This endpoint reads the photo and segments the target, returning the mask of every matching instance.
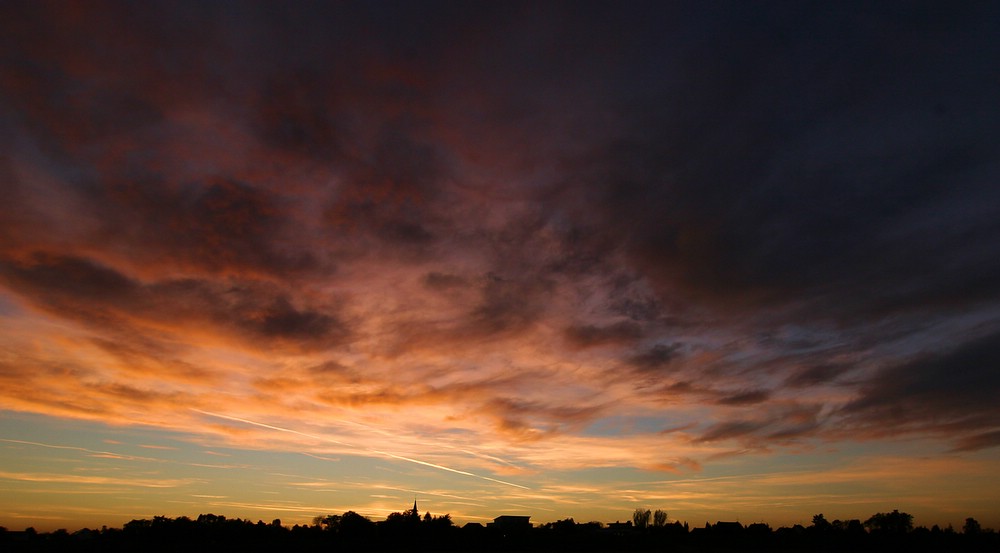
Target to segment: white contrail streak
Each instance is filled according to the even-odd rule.
[[[241,422],[252,425],[278,431],[295,434],[321,441],[325,441],[351,447],[355,447],[350,444],[325,437],[318,436],[305,433],[294,430],[270,425],[246,419],[220,414],[201,410],[194,408],[190,408],[191,410],[214,417]]]
[[[355,445],[323,436],[314,435],[290,429],[267,424],[247,419],[202,410],[194,408],[189,408],[190,410],[210,416],[227,420],[239,422],[272,430],[299,435],[316,440],[329,442],[348,447],[379,456],[400,460],[437,469],[497,483],[522,489],[531,490],[525,486],[440,465],[396,454]]]
[[[530,488],[520,485],[492,478],[483,476],[460,470],[447,467],[394,454],[371,449],[365,449],[365,451],[401,460],[455,473],[491,481],[519,488],[529,490]]]

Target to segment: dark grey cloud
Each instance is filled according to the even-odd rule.
[[[332,75],[314,68],[300,68],[295,70],[276,73],[263,79],[258,107],[255,111],[255,131],[261,136],[264,143],[284,151],[317,161],[350,159],[351,149],[356,147],[357,123],[346,108],[348,104],[343,85],[334,80]]]
[[[83,258],[62,256],[38,252],[25,259],[3,259],[0,272],[9,286],[26,291],[33,297],[44,298],[42,301],[56,308],[77,303],[107,304],[113,305],[129,301],[139,290],[139,284],[115,270]]]
[[[635,263],[657,279],[665,296],[680,290],[702,301],[716,302],[729,308],[805,303],[813,307],[799,316],[853,318],[925,309],[928,304],[960,305],[996,300],[996,289],[986,283],[1000,275],[993,237],[997,231],[996,152],[997,113],[989,107],[1000,86],[990,69],[996,13],[947,13],[931,8],[908,11],[795,8],[786,10],[735,10],[708,24],[713,41],[691,44],[685,53],[664,57],[664,80],[649,85],[647,102],[632,102],[636,115],[631,126],[579,164],[589,199],[601,210],[605,228],[619,233]],[[944,113],[934,106],[950,104]]]
[[[441,5],[402,27],[398,17],[410,9],[292,7],[284,11],[252,3],[240,14],[199,6],[151,8],[163,22],[157,54],[142,42],[147,70],[125,70],[132,58],[112,59],[97,71],[139,76],[138,84],[98,87],[88,104],[40,101],[35,136],[54,136],[103,112],[110,123],[140,129],[161,124],[167,95],[149,94],[155,80],[199,76],[181,97],[206,102],[233,100],[236,117],[246,117],[263,142],[326,167],[346,178],[332,193],[328,213],[335,235],[409,252],[424,250],[448,233],[451,221],[434,210],[450,171],[450,146],[439,140],[441,85],[467,75],[468,91],[483,94],[487,105],[505,104],[503,89],[533,94],[526,117],[549,111],[553,131],[528,137],[524,150],[551,151],[551,144],[564,143],[559,174],[536,191],[548,211],[570,218],[569,232],[552,269],[591,268],[608,252],[623,247],[638,272],[657,279],[662,297],[680,290],[727,305],[807,302],[825,308],[808,312],[865,316],[873,310],[893,311],[994,298],[991,283],[1000,272],[990,237],[997,232],[994,189],[995,117],[989,109],[997,84],[989,67],[993,10],[919,8],[786,6],[762,11],[741,6],[569,10],[564,7],[467,10]],[[135,211],[137,222],[149,221],[146,237],[173,236],[178,244],[200,246],[206,264],[214,259],[295,270],[320,264],[312,252],[277,246],[265,238],[290,223],[281,212],[257,218],[254,228],[205,225],[176,231],[169,213],[155,218],[146,204],[205,212],[189,221],[232,221],[232,215],[257,213],[272,200],[256,188],[226,191],[234,204],[205,203],[206,198],[172,197],[153,173],[111,175],[145,191],[119,191],[108,213]],[[46,71],[21,63],[8,78],[29,83],[8,104],[32,118],[29,98],[68,89],[81,80],[71,64],[50,53]],[[503,29],[524,31],[490,45],[472,41],[470,51],[495,63],[477,73],[440,38],[446,30],[466,37],[490,18]],[[518,137],[521,119],[503,110],[473,114],[473,121]],[[125,9],[104,24],[140,28],[153,16]],[[87,143],[123,131],[110,126],[108,131],[71,131],[64,144]],[[190,47],[172,37],[186,22],[203,31]],[[597,112],[580,113],[572,99],[591,87]],[[213,78],[193,55],[201,51],[225,68]],[[638,317],[654,304],[630,300],[619,308]],[[253,61],[221,57],[234,46],[244,46]],[[27,52],[27,37],[14,36],[12,52]],[[953,225],[922,225],[927,216],[946,217]],[[220,194],[219,183],[206,185],[205,196]],[[487,88],[498,80],[512,83],[498,92]],[[82,161],[83,152],[60,154],[60,158]],[[610,133],[566,132],[601,128]],[[558,22],[545,35],[542,22]],[[512,58],[520,48],[534,55]],[[93,50],[114,44],[106,37]],[[68,113],[46,112],[64,104]],[[583,150],[581,159],[564,151]]]
[[[654,298],[646,295],[630,294],[627,295],[623,294],[615,298],[611,306],[611,311],[637,321],[642,321],[655,320],[661,317],[662,313],[662,308],[658,301]]]
[[[761,403],[767,401],[770,397],[772,393],[768,390],[746,390],[724,396],[718,399],[717,403],[721,405],[738,406],[752,405]]]
[[[712,442],[744,437],[750,435],[767,426],[766,422],[758,421],[739,420],[719,423],[711,426],[694,441],[699,442]]]
[[[488,335],[523,331],[536,321],[543,311],[545,304],[544,293],[554,285],[549,281],[533,277],[508,277],[489,273],[481,287],[481,300],[468,315],[464,326],[474,334]]]
[[[446,291],[450,289],[461,288],[468,286],[468,280],[458,275],[436,272],[430,272],[425,275],[423,281],[426,286],[431,289],[441,291]]]
[[[832,364],[820,364],[796,371],[785,380],[785,384],[794,388],[802,388],[825,384],[834,380],[849,369],[849,368]]]
[[[735,440],[749,447],[765,447],[771,444],[787,444],[796,443],[806,438],[818,435],[824,426],[820,416],[822,405],[793,404],[762,405],[759,412],[755,412],[751,415],[731,420],[725,420],[710,425],[693,438],[694,443],[704,443]]]
[[[320,310],[313,306],[300,308],[293,304],[290,293],[268,282],[235,279],[219,281],[188,279],[166,279],[153,282],[143,282],[89,259],[38,253],[26,259],[3,259],[0,263],[0,276],[4,285],[20,294],[33,304],[54,314],[112,330],[127,331],[133,323],[129,319],[163,322],[180,326],[190,323],[200,323],[219,333],[233,335],[250,344],[261,341],[261,345],[303,348],[327,347],[342,342],[349,334],[348,328],[333,311]]]
[[[436,198],[437,181],[448,172],[438,146],[425,139],[429,106],[419,93],[426,85],[406,77],[421,73],[393,55],[413,29],[378,36],[388,28],[380,18],[389,15],[357,6],[312,11],[316,6],[293,6],[279,11],[264,3],[249,3],[236,13],[218,6],[151,2],[141,10],[125,5],[89,14],[76,23],[63,9],[11,5],[20,26],[4,34],[6,61],[0,74],[4,92],[0,99],[1,137],[17,157],[31,158],[61,181],[62,194],[80,195],[86,204],[76,215],[42,210],[59,225],[69,215],[90,217],[104,228],[80,240],[108,240],[125,254],[139,259],[153,251],[217,270],[223,267],[268,272],[285,279],[305,271],[330,271],[329,255],[396,249],[409,255],[433,242],[438,231],[430,205]],[[302,206],[289,202],[302,188],[285,186],[288,180],[315,179],[308,202],[328,205],[328,218],[333,227],[320,252],[289,237],[301,231]],[[444,15],[418,18],[422,25],[450,25]],[[430,59],[433,46],[409,36],[414,47],[431,49],[414,60]],[[35,186],[15,173],[10,183],[13,188]]]
[[[645,351],[636,354],[628,358],[627,362],[631,365],[641,370],[648,371],[653,371],[662,370],[669,366],[673,361],[679,357],[679,351],[683,345],[675,343],[670,345],[664,344],[657,344]]]
[[[510,398],[498,397],[488,402],[484,408],[496,417],[498,428],[503,432],[519,439],[534,440],[549,434],[560,433],[586,424],[596,419],[605,408],[600,405],[552,405]]]
[[[643,334],[642,327],[634,322],[630,321],[621,321],[608,325],[581,325],[568,327],[565,332],[566,339],[575,347],[584,348],[609,344],[627,344],[635,342],[641,338]]]
[[[280,196],[246,184],[223,179],[174,187],[158,180],[148,183],[129,183],[109,188],[103,197],[109,222],[103,234],[113,241],[122,229],[128,229],[125,247],[130,255],[139,258],[147,257],[150,251],[178,263],[188,262],[212,271],[257,271],[287,278],[320,268],[320,264],[313,252],[298,247],[286,238],[295,228],[292,209]],[[330,271],[333,267],[328,264],[323,269]]]
[[[426,256],[426,249],[440,239],[438,233],[446,233],[451,223],[450,218],[437,212],[436,207],[449,170],[438,147],[421,137],[421,124],[392,121],[386,123],[365,154],[336,168],[344,173],[344,180],[334,191],[325,215],[332,235],[375,246],[381,254],[387,251],[410,258]]]
[[[877,436],[916,432],[938,434],[955,441],[961,450],[995,445],[991,433],[1000,422],[1000,408],[996,401],[1000,386],[1000,335],[991,334],[969,343],[958,345],[951,351],[927,353],[909,362],[886,368],[860,387],[858,397],[841,408],[839,414],[847,428]]]
[[[993,447],[1000,446],[1000,431],[990,431],[963,437],[957,440],[955,448],[956,451],[973,451]]]

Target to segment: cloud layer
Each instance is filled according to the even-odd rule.
[[[247,447],[307,449],[316,454],[387,452],[514,482],[517,475],[611,467],[689,472],[738,452],[772,455],[840,444],[928,438],[937,452],[974,452],[1000,445],[998,341],[1000,306],[1000,213],[996,7],[682,5],[580,8],[562,4],[277,6],[269,3],[108,5],[104,10],[38,2],[3,6],[0,75],[0,397],[6,409],[113,423],[191,429]],[[207,412],[297,430],[276,435]]]

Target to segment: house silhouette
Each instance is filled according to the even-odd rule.
[[[495,518],[493,522],[488,524],[487,526],[501,531],[505,534],[523,532],[531,529],[530,516],[502,515]]]

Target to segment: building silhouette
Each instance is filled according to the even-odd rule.
[[[486,525],[500,531],[506,535],[519,533],[529,531],[532,527],[529,516],[506,515],[502,515],[495,518],[493,522]]]

